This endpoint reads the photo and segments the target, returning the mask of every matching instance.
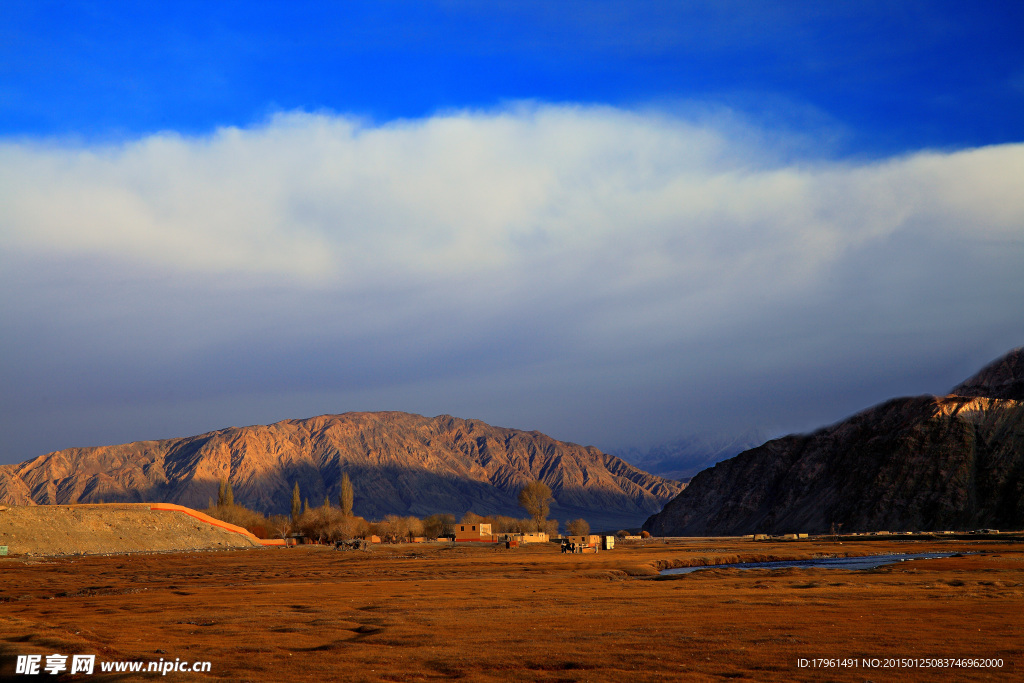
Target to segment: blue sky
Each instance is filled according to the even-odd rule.
[[[1,131],[9,135],[135,135],[164,130],[201,133],[222,125],[249,125],[276,111],[328,109],[382,121],[427,116],[450,108],[489,107],[512,100],[611,104],[618,106],[686,106],[694,100],[732,107],[788,126],[819,125],[841,128],[848,136],[844,152],[878,151],[1019,142],[1024,98],[1024,8],[1017,2],[789,3],[743,2],[580,2],[166,3],[14,2],[3,8]]]
[[[222,427],[342,411],[391,409],[474,417],[609,449],[650,444],[690,434],[806,430],[893,395],[944,391],[992,357],[1024,342],[1024,40],[1024,6],[1019,3],[616,2],[130,3],[6,2],[0,9],[0,310],[0,462],[12,462],[60,448],[185,435]]]

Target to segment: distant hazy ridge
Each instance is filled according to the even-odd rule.
[[[691,436],[660,443],[643,450],[638,448],[626,448],[610,451],[615,455],[643,470],[665,478],[687,481],[699,472],[721,461],[764,443],[768,439],[758,431],[752,430],[736,435],[719,434],[717,435]]]
[[[355,489],[355,513],[373,519],[385,515],[477,512],[526,516],[516,503],[517,492],[528,482],[538,478],[549,485],[557,502],[550,515],[562,521],[583,516],[596,527],[637,526],[681,490],[681,483],[653,476],[595,448],[557,441],[540,433],[494,427],[479,421],[443,416],[431,418],[397,412],[334,414],[280,422],[269,426],[233,427],[193,437],[58,451],[18,464],[0,467],[0,504],[163,501],[201,508],[216,496],[219,479],[230,479],[236,503],[268,512],[288,512],[294,482],[311,505],[322,505],[325,495],[336,505],[343,471],[350,475]]]
[[[793,435],[768,442],[702,472],[663,511],[649,518],[643,527],[655,535],[713,535],[828,531],[834,522],[845,530],[920,530],[992,528],[1024,528],[1024,349],[1015,349],[942,397],[926,396],[891,400],[809,435]]]

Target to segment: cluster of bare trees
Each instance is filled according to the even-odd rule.
[[[208,508],[204,512],[210,516],[247,529],[259,538],[283,537],[287,534],[290,527],[290,521],[285,515],[276,515],[266,516],[259,512],[235,504],[231,484],[226,480],[221,480],[219,485],[217,501],[215,506],[211,498]]]
[[[320,542],[327,542],[375,536],[386,542],[404,542],[418,537],[435,538],[453,535],[456,518],[450,514],[435,514],[422,519],[414,516],[387,515],[383,520],[372,522],[353,514],[354,497],[352,484],[348,474],[343,474],[337,507],[326,497],[320,506],[312,508],[307,500],[303,501],[298,482],[293,486],[290,517],[283,515],[265,516],[234,503],[230,482],[221,481],[216,507],[212,503],[205,512],[216,518],[247,528],[259,537],[282,537],[296,533]],[[526,485],[519,494],[519,503],[530,516],[522,519],[499,515],[482,516],[470,511],[462,515],[461,523],[490,524],[493,533],[529,533],[539,531],[554,535],[559,531],[559,521],[547,519],[553,499],[550,488],[539,480]],[[567,529],[570,535],[587,535],[590,526],[583,518],[568,522]]]
[[[331,542],[355,538],[368,538],[375,535],[385,542],[406,542],[419,537],[434,538],[451,535],[455,521],[454,515],[442,514],[432,515],[423,519],[413,516],[387,515],[384,519],[377,521],[369,521],[361,517],[350,514],[344,514],[344,510],[326,505],[320,507],[306,510],[293,525],[294,531],[319,542]]]

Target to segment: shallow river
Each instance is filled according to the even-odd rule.
[[[812,567],[851,570],[871,569],[884,565],[913,560],[940,558],[952,556],[956,553],[920,553],[918,554],[894,554],[857,557],[822,558],[803,560],[739,563],[677,568],[660,571],[661,575],[683,574],[706,569],[734,568],[741,569],[751,569],[814,568]]]

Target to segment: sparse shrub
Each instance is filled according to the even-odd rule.
[[[620,569],[628,575],[634,577],[656,577],[660,575],[659,570],[649,565],[643,564],[639,565],[630,565],[622,566]]]

